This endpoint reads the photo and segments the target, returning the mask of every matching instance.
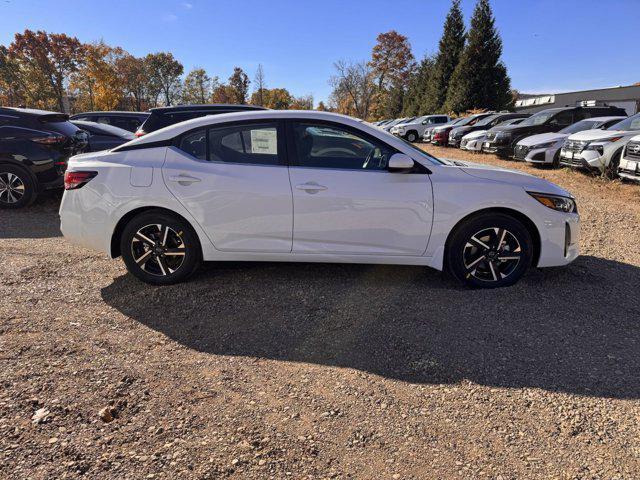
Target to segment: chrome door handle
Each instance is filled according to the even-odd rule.
[[[182,185],[188,185],[194,183],[200,182],[201,180],[199,178],[184,174],[180,174],[180,175],[171,176],[170,175],[169,180],[173,182],[176,182]]]
[[[312,194],[321,191],[327,190],[329,188],[327,187],[319,184],[315,182],[306,182],[308,183],[296,185],[296,189],[305,191]]]

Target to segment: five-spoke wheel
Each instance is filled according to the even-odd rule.
[[[136,216],[126,225],[121,238],[121,252],[126,265],[129,271],[145,282],[155,284],[169,284],[181,281],[194,272],[200,262],[201,256],[200,246],[196,234],[188,224],[180,218],[162,211],[149,211]]]
[[[530,234],[524,225],[513,217],[503,214],[497,213],[482,215],[472,218],[458,227],[452,234],[448,247],[447,258],[449,269],[457,279],[471,286],[490,288],[511,285],[521,278],[530,266],[533,255],[533,245]]]

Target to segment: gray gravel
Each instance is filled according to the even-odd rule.
[[[0,472],[2,478],[308,478],[493,478],[633,479],[640,470],[640,188],[564,170],[537,170],[509,163],[549,179],[575,193],[583,219],[582,256],[568,268],[534,270],[516,286],[495,291],[467,291],[435,271],[414,267],[260,263],[208,264],[187,284],[162,288],[145,285],[126,274],[122,263],[69,244],[58,234],[57,195],[51,195],[25,211],[0,211]],[[433,148],[436,154],[506,165],[491,157]]]

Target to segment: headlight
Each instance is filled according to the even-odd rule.
[[[573,213],[577,212],[577,208],[575,200],[571,198],[562,196],[532,192],[526,192],[534,198],[547,207],[555,210],[567,213]]]
[[[587,150],[596,150],[601,151],[603,146],[606,144],[615,142],[623,138],[623,136],[617,136],[619,137],[614,137],[606,139],[598,140],[594,140],[587,144],[585,148]]]
[[[546,149],[550,148],[555,145],[556,142],[554,141],[555,142],[551,142],[535,145],[529,148],[532,150],[535,149]]]

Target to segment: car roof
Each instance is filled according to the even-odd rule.
[[[12,107],[0,107],[0,112],[4,111],[7,113],[13,112],[21,114],[34,115],[40,116],[43,115],[66,115],[60,112],[49,111],[37,109],[33,109]]]
[[[252,111],[257,110],[266,110],[265,107],[251,105],[235,104],[201,104],[197,105],[184,105],[161,107],[152,108],[148,111],[152,113],[158,113],[162,114],[167,113],[197,111],[210,111],[227,110],[231,109],[239,111],[244,110],[248,110]]]
[[[70,118],[81,116],[90,115],[101,115],[110,116],[114,115],[123,116],[148,116],[150,112],[144,112],[122,111],[89,111],[87,112],[83,112],[75,114]]]

